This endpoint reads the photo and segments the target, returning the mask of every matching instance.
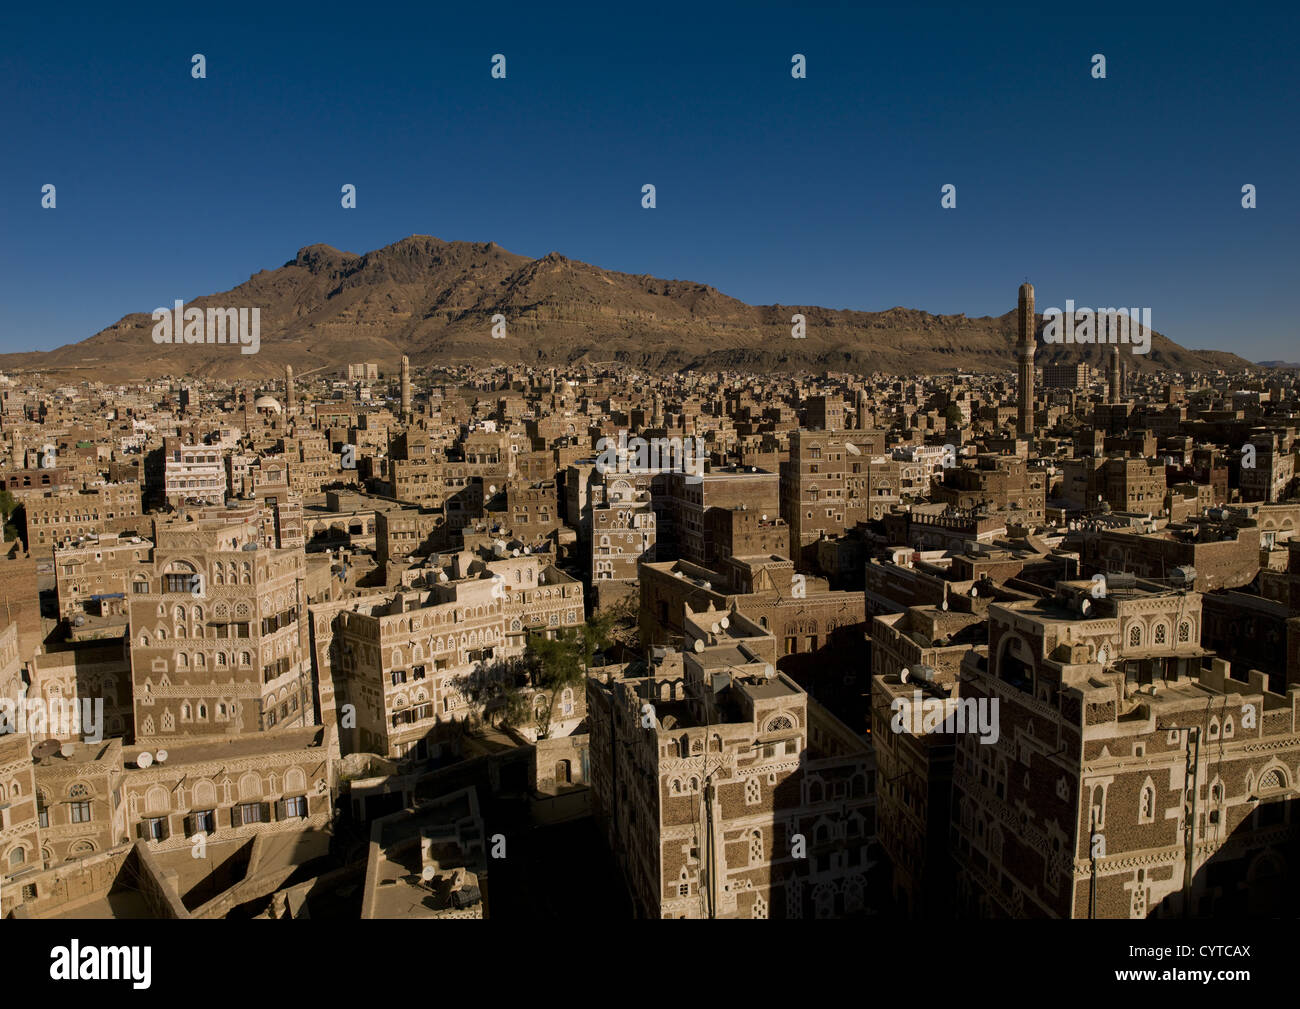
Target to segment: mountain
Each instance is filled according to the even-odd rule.
[[[554,253],[533,260],[490,243],[445,242],[429,236],[413,236],[360,256],[321,244],[308,246],[280,268],[260,271],[235,289],[186,301],[186,308],[260,307],[260,352],[243,355],[238,347],[212,344],[156,345],[150,312],[129,315],[86,340],[50,351],[0,355],[0,368],[7,372],[53,372],[65,377],[123,381],[168,375],[244,379],[278,378],[288,363],[299,373],[369,360],[394,371],[401,353],[409,354],[414,367],[452,363],[618,361],[646,368],[845,371],[915,374],[949,370],[1014,371],[1015,312],[996,317],[938,316],[901,306],[881,312],[834,310],[811,306],[751,306],[700,283],[609,271]],[[1251,363],[1227,352],[1187,350],[1157,333],[1148,356],[1124,354],[1131,367],[1182,371],[1245,368]],[[1036,360],[1102,364],[1107,347],[1040,345]],[[791,315],[806,316],[806,340],[791,337]],[[506,338],[493,339],[493,316],[506,317]]]

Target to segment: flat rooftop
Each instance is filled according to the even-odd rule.
[[[303,750],[322,745],[326,728],[320,725],[278,731],[261,732],[233,739],[190,743],[178,741],[166,747],[169,763],[194,763],[261,755],[292,750]],[[124,761],[134,765],[140,753],[147,752],[156,753],[157,747],[131,746],[123,749]]]

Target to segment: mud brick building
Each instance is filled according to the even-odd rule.
[[[872,905],[869,877],[875,861],[874,763],[868,745],[774,667],[776,640],[734,609],[727,616],[705,613],[687,620],[688,650],[665,657],[648,676],[588,680],[593,805],[622,864],[638,916],[658,918],[826,918],[863,915]]]
[[[132,573],[129,606],[136,741],[143,746],[174,744],[180,738],[252,733],[276,726],[310,726],[315,702],[307,622],[306,561],[303,549],[268,549],[261,545],[263,530],[256,514],[234,523],[185,515],[155,526],[153,548]]]
[[[988,655],[972,651],[964,664],[962,694],[999,700],[1000,738],[992,747],[964,735],[955,757],[953,843],[959,869],[959,898],[967,912],[988,916],[1133,918],[1189,912],[1198,916],[1278,914],[1296,898],[1296,824],[1290,802],[1300,770],[1300,689],[1280,695],[1266,690],[1262,673],[1234,680],[1228,663],[1215,659],[1208,669],[1200,646],[1201,600],[1196,592],[1161,590],[1150,584],[1093,598],[1087,582],[1061,583],[1052,599],[990,606]]]

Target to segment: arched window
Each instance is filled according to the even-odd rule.
[[[1142,639],[1141,630],[1139,626],[1135,624],[1131,626],[1129,633],[1129,647],[1140,647]]]
[[[168,791],[161,786],[155,785],[148,790],[146,797],[146,808],[148,812],[153,813],[167,812],[170,807],[170,799]]]
[[[239,780],[239,794],[241,799],[253,799],[260,798],[262,791],[262,782],[257,773],[250,771],[243,774]]]
[[[1190,639],[1190,624],[1185,621],[1179,623],[1178,628],[1178,643],[1188,643]]]
[[[1154,823],[1155,813],[1155,790],[1153,784],[1149,781],[1143,785],[1140,793],[1139,814],[1139,823]]]
[[[750,863],[753,864],[762,862],[764,857],[764,847],[762,834],[760,830],[756,829],[750,833]]]

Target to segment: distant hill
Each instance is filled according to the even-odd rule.
[[[286,363],[300,371],[370,360],[394,369],[401,354],[409,354],[415,367],[450,363],[614,361],[661,369],[832,370],[918,374],[952,370],[1007,371],[1014,368],[1015,312],[995,317],[938,316],[901,306],[881,312],[834,310],[811,306],[751,306],[700,283],[613,272],[552,253],[536,260],[510,253],[493,243],[446,242],[428,236],[413,236],[360,256],[323,245],[308,246],[280,268],[258,272],[233,290],[193,299],[185,307],[261,307],[261,352],[244,356],[237,347],[201,344],[155,345],[151,309],[125,317],[86,340],[50,351],[0,355],[0,368],[7,372],[41,371],[116,381],[184,374],[217,378],[279,378]],[[1188,350],[1157,333],[1149,356],[1125,355],[1138,370],[1167,368],[1181,371],[1248,368],[1251,363],[1229,352]],[[1086,360],[1101,366],[1107,347],[1039,346],[1037,362]],[[791,337],[791,316],[799,312],[807,318],[807,339]],[[492,317],[507,318],[507,338],[492,339]]]

